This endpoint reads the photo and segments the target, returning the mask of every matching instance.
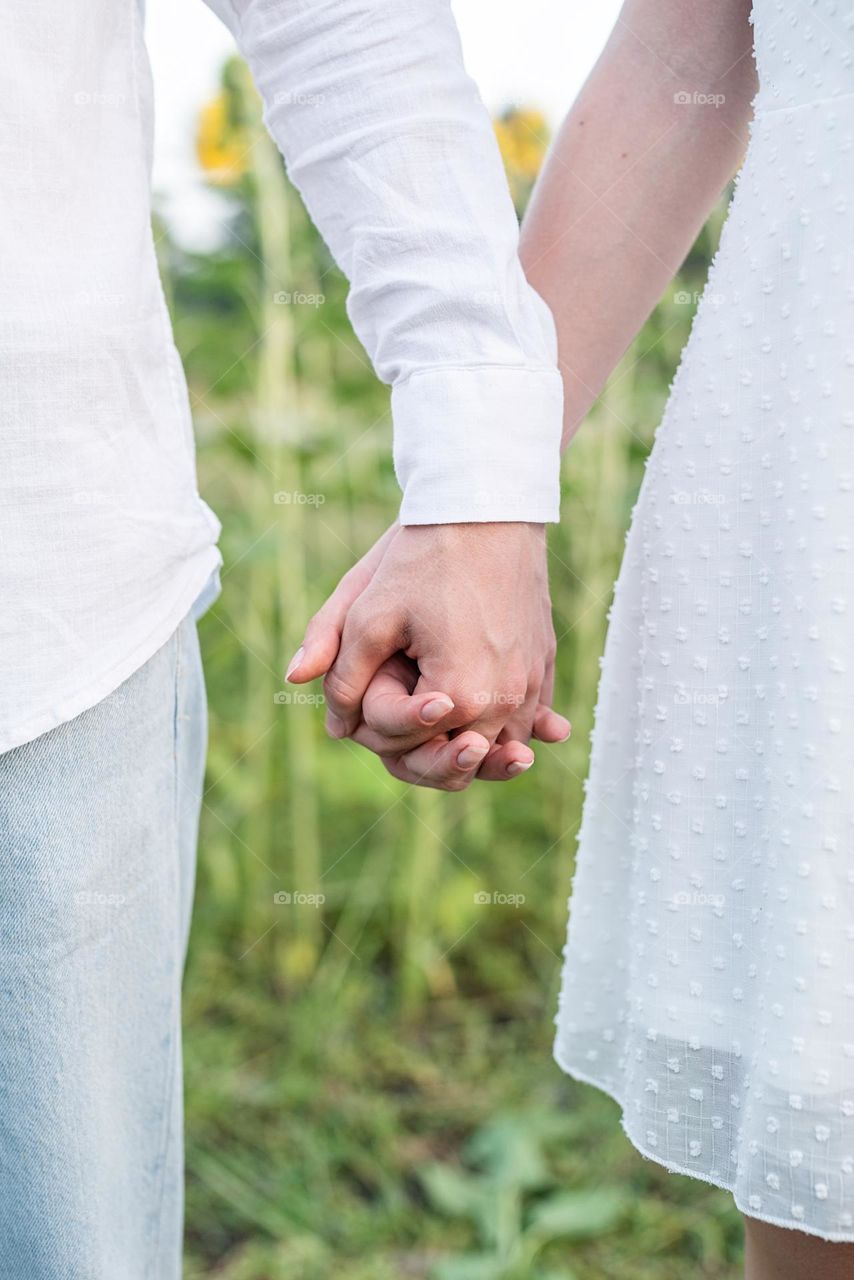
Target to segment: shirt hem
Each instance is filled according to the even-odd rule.
[[[216,546],[210,548],[204,559],[144,641],[105,673],[50,708],[27,718],[21,727],[8,737],[0,737],[0,756],[22,746],[70,721],[96,705],[115,691],[150,659],[171,637],[202,595],[211,603],[205,588],[222,563],[222,558]]]

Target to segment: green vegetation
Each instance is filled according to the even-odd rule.
[[[606,612],[642,468],[694,310],[677,295],[700,290],[720,224],[718,213],[566,457],[563,525],[551,534],[551,569],[560,653],[556,705],[574,720],[574,739],[562,748],[538,748],[537,766],[522,780],[451,796],[403,788],[361,749],[324,739],[321,707],[285,687],[282,672],[309,615],[394,516],[387,391],[377,384],[345,318],[345,287],[287,182],[239,63],[226,68],[222,100],[207,116],[204,158],[230,206],[228,238],[216,252],[201,257],[179,251],[159,227],[163,272],[194,402],[202,492],[223,520],[224,594],[201,624],[211,705],[211,744],[201,843],[197,905],[186,983],[187,1159],[187,1276],[229,1280],[564,1280],[718,1278],[739,1276],[740,1220],[727,1195],[643,1161],[624,1138],[613,1102],[561,1075],[550,1056],[551,1026]],[[514,902],[480,904],[477,893],[512,897]]]

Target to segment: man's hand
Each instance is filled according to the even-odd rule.
[[[534,762],[526,742],[532,734],[546,741],[562,741],[569,733],[568,721],[550,710],[554,660],[554,637],[548,591],[544,527],[520,522],[399,527],[394,525],[349,573],[308,626],[304,643],[289,667],[288,679],[301,684],[326,672],[327,728],[334,737],[349,736],[382,757],[395,777],[458,791],[476,776],[497,780],[517,776]]]

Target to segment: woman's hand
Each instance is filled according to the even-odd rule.
[[[383,758],[393,775],[411,783],[461,790],[476,777],[506,781],[529,768],[535,759],[526,741],[533,735],[545,741],[562,741],[571,730],[567,721],[551,710],[555,646],[547,579],[544,527],[520,522],[400,527],[395,524],[347,575],[308,626],[304,643],[288,669],[288,679],[299,684],[325,674],[328,731],[335,737],[349,736]]]

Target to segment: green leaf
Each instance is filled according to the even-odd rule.
[[[528,1230],[544,1241],[559,1238],[584,1239],[602,1235],[612,1230],[628,1206],[628,1198],[619,1188],[604,1188],[600,1190],[558,1193],[539,1202],[529,1216]]]
[[[433,1272],[435,1280],[502,1280],[506,1275],[506,1269],[500,1258],[494,1254],[472,1254],[442,1261]]]
[[[499,1184],[520,1188],[531,1188],[541,1186],[549,1181],[548,1172],[541,1150],[536,1128],[525,1115],[500,1117],[484,1127],[469,1142],[466,1149],[467,1156]]]
[[[449,1217],[480,1218],[490,1195],[490,1188],[483,1182],[449,1165],[434,1163],[418,1169],[418,1176],[434,1208]]]

